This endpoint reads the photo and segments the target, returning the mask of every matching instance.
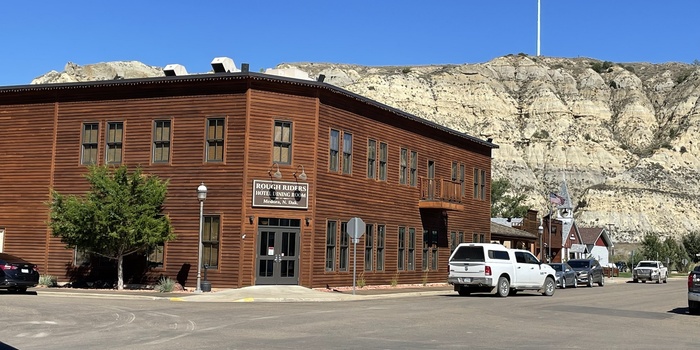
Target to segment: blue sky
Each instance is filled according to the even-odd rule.
[[[403,0],[334,0],[180,1],[176,0],[62,1],[45,0],[27,1],[6,1],[0,2],[0,86],[29,84],[31,80],[52,70],[62,71],[68,61],[81,65],[112,61],[139,61],[149,65],[162,67],[171,63],[183,64],[191,74],[209,71],[211,59],[220,56],[231,57],[239,68],[241,63],[249,63],[252,72],[282,63],[299,62],[345,63],[372,66],[481,63],[503,55],[523,53],[535,56],[537,52],[537,0],[441,0],[425,1]],[[587,57],[620,63],[631,62],[693,62],[700,59],[700,28],[696,25],[700,0],[541,0],[541,55],[560,57]]]

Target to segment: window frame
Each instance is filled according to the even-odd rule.
[[[329,138],[329,172],[338,172],[339,170],[340,131],[336,129],[330,129]]]
[[[365,262],[364,271],[372,271],[373,267],[374,235],[374,224],[366,224],[365,232],[364,236],[365,242],[365,251],[364,264]]]
[[[291,164],[292,160],[293,134],[293,122],[286,120],[275,120],[273,126],[273,145],[272,155],[273,163],[284,164]],[[287,136],[288,140],[285,140],[285,135]]]
[[[413,227],[408,227],[408,244],[407,267],[409,271],[415,271],[415,258],[416,236],[416,229]]]
[[[82,123],[81,134],[81,165],[93,165],[97,164],[99,157],[99,122],[86,122]],[[89,140],[86,140],[89,132]],[[86,128],[90,127],[89,131]],[[92,140],[94,136],[95,140]],[[88,159],[85,159],[87,155]]]
[[[387,181],[388,167],[388,145],[384,142],[380,142],[379,146],[379,153],[378,176],[378,181]]]
[[[152,163],[159,164],[170,163],[171,155],[172,131],[172,120],[168,119],[160,119],[158,120],[154,120],[153,127],[153,136]],[[162,138],[165,134],[162,130],[165,128],[164,123],[167,123],[167,139]],[[167,152],[162,151],[167,147]],[[163,161],[163,154],[165,153],[165,158]],[[160,157],[157,155],[160,154]]]
[[[385,271],[385,253],[386,225],[381,224],[380,226],[378,223],[377,228],[376,253],[376,271]]]
[[[123,121],[115,121],[111,122],[107,122],[106,125],[105,150],[105,164],[121,164],[123,161],[123,153],[124,133],[125,129]]]
[[[210,268],[219,269],[219,263],[220,245],[222,228],[221,221],[221,215],[217,214],[208,214],[203,216],[202,239],[202,253],[201,268]],[[212,239],[212,234],[214,231],[214,221],[216,221],[216,239]],[[215,254],[211,254],[215,246],[216,249]],[[207,255],[207,247],[209,251]],[[215,264],[211,264],[213,260]]]
[[[163,268],[165,259],[165,246],[164,242],[159,244],[156,244],[149,247],[146,256],[147,263],[150,268]]]
[[[218,117],[211,117],[207,119],[205,136],[206,142],[205,159],[207,163],[223,163],[225,156],[225,146],[226,124],[226,118]],[[221,126],[221,135],[217,135]],[[212,135],[212,126],[214,127],[214,135]],[[214,150],[214,154],[212,156],[212,149]]]
[[[409,184],[412,188],[417,186],[417,175],[418,153],[415,151],[411,151],[410,167],[409,180]]]
[[[352,173],[352,156],[353,138],[352,133],[343,132],[343,142],[342,148],[343,146],[342,168],[342,174],[351,175]]]
[[[336,253],[336,249],[337,231],[338,222],[334,220],[328,220],[326,227],[326,246],[325,269],[326,272],[335,272]]]
[[[399,183],[404,185],[408,183],[408,161],[409,163],[408,154],[408,150],[405,148],[400,148],[400,158],[399,179]]]
[[[367,178],[372,179],[377,179],[377,141],[373,139],[368,139],[367,150]]]
[[[349,269],[349,236],[350,235],[346,234],[347,230],[347,226],[348,222],[342,221],[340,227],[339,238],[338,243],[339,241],[338,271],[343,272],[347,272]]]
[[[402,271],[406,269],[405,265],[406,265],[405,259],[406,261],[406,227],[402,226],[398,226],[397,249],[397,270]]]

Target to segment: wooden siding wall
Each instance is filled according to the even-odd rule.
[[[58,192],[66,194],[84,194],[89,188],[83,177],[87,169],[80,162],[82,123],[87,122],[100,122],[98,162],[104,165],[106,122],[124,121],[123,163],[133,168],[139,165],[145,173],[156,175],[169,182],[165,211],[171,218],[177,239],[166,244],[164,268],[153,270],[152,278],[162,275],[184,280],[187,287],[195,287],[199,223],[199,204],[196,194],[196,188],[203,181],[209,190],[204,206],[204,215],[221,215],[219,268],[208,270],[208,279],[216,286],[231,286],[237,284],[240,267],[238,262],[240,249],[242,181],[245,132],[245,95],[230,95],[155,99],[65,103],[60,105],[58,113],[59,117],[54,186]],[[226,118],[224,162],[205,162],[205,139],[206,121],[208,117]],[[172,120],[171,160],[169,164],[151,164],[152,133],[154,120]],[[66,251],[57,238],[51,240],[49,273],[63,277],[66,267],[71,264],[72,252]]]
[[[19,105],[3,107],[0,111],[0,161],[2,167],[0,174],[0,227],[6,229],[3,247],[4,252],[21,256],[39,265],[40,273],[46,273],[47,258],[45,253],[47,238],[46,220],[48,211],[46,204],[49,198],[52,152],[52,147],[54,136],[54,104],[41,104],[39,105]]]
[[[313,287],[352,285],[352,266],[345,272],[325,272],[325,230],[326,220],[348,221],[352,217],[361,217],[365,223],[386,225],[385,268],[383,272],[364,272],[364,239],[360,240],[357,249],[358,273],[363,273],[367,284],[389,284],[395,279],[400,283],[445,282],[447,274],[446,268],[450,252],[447,242],[451,231],[464,232],[467,241],[471,241],[473,233],[485,234],[488,241],[490,228],[490,193],[482,200],[473,200],[473,171],[475,167],[486,171],[486,189],[490,188],[491,159],[480,152],[473,152],[425,136],[410,130],[390,126],[342,109],[322,104],[320,109],[315,218],[314,227],[316,248],[313,263]],[[420,194],[418,188],[399,184],[400,148],[418,152],[417,176],[427,176],[427,160],[435,161],[435,178],[451,179],[451,162],[456,161],[465,164],[465,176],[466,192],[463,200],[465,211],[448,211],[447,232],[440,237],[438,271],[422,272],[423,223],[418,205]],[[329,136],[331,128],[353,134],[353,167],[351,176],[328,171],[329,153]],[[388,145],[388,176],[386,182],[367,178],[367,143],[370,138]],[[398,233],[399,226],[410,227],[416,228],[415,271],[402,271],[397,273]],[[430,215],[441,215],[439,210]]]

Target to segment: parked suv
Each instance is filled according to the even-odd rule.
[[[599,286],[604,286],[604,279],[603,268],[595,258],[585,258],[583,259],[576,259],[568,260],[567,263],[576,271],[578,283],[586,284],[588,287],[592,287],[594,283],[598,283]]]
[[[556,273],[552,267],[539,261],[533,254],[525,250],[509,249],[500,244],[484,243],[462,243],[454,250],[449,260],[449,268],[448,283],[454,285],[454,290],[463,296],[476,292],[490,292],[496,289],[496,295],[503,297],[514,295],[519,291],[526,290],[541,290],[543,295],[549,296],[553,295],[556,287],[555,277]]]

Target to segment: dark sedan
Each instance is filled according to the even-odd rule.
[[[576,288],[578,284],[576,271],[570,266],[566,263],[551,263],[549,264],[556,272],[556,279],[557,285],[561,288],[573,287]]]
[[[6,289],[13,292],[26,292],[27,288],[36,286],[39,281],[39,274],[37,266],[18,257],[4,253],[0,253],[0,289]]]
[[[596,259],[590,258],[585,258],[583,259],[573,259],[566,262],[576,271],[578,282],[586,285],[591,288],[595,282],[600,286],[604,286],[605,281],[602,267]]]

